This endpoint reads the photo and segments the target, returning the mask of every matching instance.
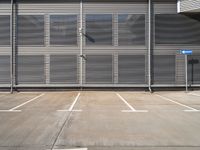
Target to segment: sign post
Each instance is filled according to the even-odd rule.
[[[185,56],[185,84],[186,92],[188,92],[188,55],[191,55],[192,54],[192,50],[180,50],[180,54],[186,55]]]

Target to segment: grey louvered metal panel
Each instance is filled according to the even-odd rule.
[[[122,14],[118,15],[118,45],[145,45],[145,15],[143,14]]]
[[[177,54],[179,55],[176,55],[176,82],[177,86],[179,84],[185,84],[185,56],[181,54]]]
[[[42,15],[19,15],[17,19],[18,19],[18,24],[17,41],[19,45],[26,46],[43,46],[44,44],[45,31],[44,30],[44,16]]]
[[[160,2],[154,2],[154,7],[153,5],[154,9],[154,14],[177,14],[177,3],[176,2],[172,3]]]
[[[133,1],[134,2],[130,2],[124,3],[123,2],[117,3],[108,2],[106,3],[102,2],[96,3],[93,2],[89,3],[84,3],[84,13],[88,14],[101,13],[119,13],[146,13],[148,9],[147,8],[147,1],[145,4],[144,0],[142,3]]]
[[[75,55],[51,55],[50,58],[50,83],[70,84],[74,83],[78,83],[78,64],[77,56]]]
[[[200,12],[200,0],[180,0],[180,7],[179,5],[180,9],[180,12]]]
[[[113,38],[112,37],[112,15],[110,14],[87,14],[86,17],[86,36],[85,34],[86,41],[86,45],[112,45]]]
[[[108,83],[106,84],[113,83],[113,64],[112,55],[87,55],[86,58],[86,83],[93,83],[93,84],[97,83],[101,84]]]
[[[119,55],[118,58],[118,81],[119,83],[134,84],[144,84],[145,82],[145,56],[143,55]]]
[[[20,84],[40,84],[45,83],[45,72],[44,74],[45,67],[44,60],[44,56],[38,55],[19,55],[17,59],[17,83]]]
[[[0,15],[0,46],[5,46],[10,45],[10,16],[8,15]]]
[[[188,82],[191,84],[200,84],[200,55],[191,55],[193,56],[188,56]]]
[[[155,43],[158,44],[187,44],[200,45],[200,14],[185,15],[177,14],[156,14],[155,19]]]
[[[50,18],[50,44],[53,45],[77,45],[77,15],[51,15]]]
[[[4,55],[6,56],[0,56],[0,84],[9,84],[10,82],[10,56]]]
[[[153,84],[175,84],[175,56],[173,55],[154,55],[153,58]]]

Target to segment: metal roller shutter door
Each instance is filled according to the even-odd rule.
[[[78,83],[78,77],[77,75],[78,71],[77,56],[75,55],[51,55],[50,58],[50,83],[59,83],[63,84],[68,83]]]
[[[0,84],[9,84],[10,82],[10,56],[0,56]]]
[[[86,58],[86,83],[104,83],[106,84],[113,83],[113,64],[112,55],[87,55]]]
[[[119,55],[118,58],[118,82],[120,83],[133,84],[144,84],[145,82],[145,56],[143,55]]]
[[[40,84],[45,83],[45,74],[44,70],[45,70],[44,60],[44,56],[38,55],[39,56],[33,55],[24,56],[26,55],[21,55],[19,56],[18,57],[17,75],[17,82],[20,84]]]

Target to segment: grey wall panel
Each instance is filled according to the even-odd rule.
[[[8,15],[1,15],[0,13],[0,47],[2,46],[6,46],[10,45],[10,16]]]
[[[192,56],[188,56],[188,82],[191,84],[200,84],[200,55],[190,55]]]
[[[45,82],[45,72],[44,74],[45,67],[44,60],[44,56],[38,55],[39,56],[33,55],[19,55],[17,59],[17,83],[20,84],[44,84]]]
[[[145,45],[145,15],[143,14],[119,14],[118,17],[118,45]]]
[[[10,4],[9,2],[7,3],[1,3],[0,1],[0,13],[10,13],[10,7],[11,9]]]
[[[77,36],[78,32],[77,25],[77,15],[51,15],[50,18],[50,45],[58,45],[62,46],[67,45],[77,45]]]
[[[159,14],[155,15],[155,43],[158,44],[168,44],[170,45],[175,44],[179,44],[186,45],[184,44],[191,45],[200,45],[200,15],[196,14],[189,15],[171,14]]]
[[[153,58],[153,84],[175,84],[175,56],[171,55],[154,55]]]
[[[176,82],[177,86],[179,84],[185,84],[185,59],[184,55],[178,54],[176,56]]]
[[[19,14],[24,13],[31,13],[29,12],[36,13],[79,13],[79,3],[72,3],[74,2],[66,3],[67,2],[59,3],[36,3],[32,2],[34,3],[18,3],[19,13]]]
[[[86,58],[86,83],[96,84],[97,83],[103,84],[107,83],[108,84],[113,82],[113,62],[112,55],[87,55]]]
[[[177,12],[177,4],[175,3],[157,3],[155,2],[153,7],[154,9],[154,13],[157,14],[167,13],[168,14],[176,14]]]
[[[44,40],[45,32],[44,27],[45,29],[44,22],[44,16],[42,15],[19,15],[17,19],[18,19],[18,23],[17,28],[18,26],[17,38],[17,42],[19,45],[26,46],[43,46],[44,44]]]
[[[143,55],[119,55],[118,58],[118,83],[135,84],[144,84],[145,82],[145,56]]]
[[[93,12],[98,13],[146,13],[148,9],[147,8],[147,3],[142,3],[142,4],[138,2],[139,3],[105,3],[107,4],[103,3],[85,3],[84,6],[84,13],[88,14],[89,13],[95,13]]]
[[[176,2],[171,3],[161,2],[154,2],[154,13],[159,16],[165,15],[173,16],[166,20],[164,16],[159,20],[159,26],[156,23],[156,18],[155,16],[153,21],[155,24],[154,29],[155,29],[156,25],[158,26],[157,30],[154,30],[154,34],[153,32],[155,38],[157,38],[157,41],[161,41],[166,44],[155,44],[153,50],[153,54],[156,55],[164,55],[169,56],[173,55],[176,56],[174,62],[174,67],[171,71],[171,74],[175,74],[176,75],[171,75],[170,79],[166,79],[171,81],[163,83],[161,82],[163,81],[155,82],[153,83],[156,84],[166,84],[170,84],[176,86],[180,85],[184,85],[185,81],[185,75],[184,56],[179,54],[179,50],[184,49],[192,49],[195,53],[199,53],[199,50],[200,46],[198,46],[199,42],[194,43],[199,40],[198,39],[198,32],[199,30],[197,29],[198,23],[196,23],[196,21],[190,24],[190,22],[188,25],[188,21],[184,21],[184,19],[172,19],[174,18],[172,17],[177,15],[177,6]],[[154,56],[153,61],[156,61]],[[167,71],[171,68],[166,68]],[[163,40],[162,36],[166,38]],[[164,32],[159,32],[161,31],[166,31]],[[156,66],[154,66],[152,67],[156,68]],[[186,18],[189,16],[185,16]],[[155,35],[157,33],[157,37]],[[155,62],[154,63],[154,65],[156,65]],[[164,72],[163,70],[160,71]],[[175,72],[173,71],[172,70],[175,70]],[[153,73],[155,73],[154,70]],[[189,22],[191,21],[190,19]],[[197,28],[195,29],[196,26]],[[176,33],[179,32],[181,33]],[[198,18],[197,21],[198,22]]]
[[[51,55],[50,58],[50,83],[56,83],[65,84],[78,83],[78,69],[77,56],[75,55]]]
[[[113,35],[112,22],[113,24],[112,14],[87,14],[86,17],[86,32],[85,37],[86,41],[86,45],[98,45],[96,46],[103,45],[113,45],[112,40]]]
[[[10,56],[4,55],[6,56],[0,56],[0,84],[9,84],[10,82]]]

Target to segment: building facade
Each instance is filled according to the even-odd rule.
[[[199,13],[200,11],[200,0],[178,0],[178,12],[193,13]]]
[[[200,86],[200,13],[178,13],[177,0],[75,0],[17,0],[13,1],[7,0],[1,0],[0,5],[0,87],[85,87],[181,87],[185,85],[185,67],[184,56],[178,52],[182,49],[193,49],[193,54],[188,59],[188,81],[190,86]]]

